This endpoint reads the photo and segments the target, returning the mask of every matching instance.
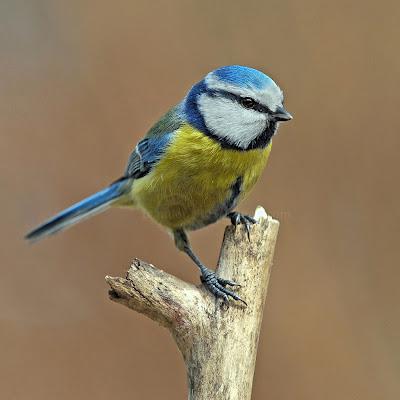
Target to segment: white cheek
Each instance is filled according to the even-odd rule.
[[[245,109],[237,103],[229,99],[221,97],[211,97],[203,93],[198,100],[198,105],[208,129],[218,136],[226,139],[230,142],[240,147],[245,148],[258,136],[264,131],[266,123],[266,116],[256,111]]]

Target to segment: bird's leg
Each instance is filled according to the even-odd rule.
[[[240,224],[244,224],[247,234],[248,239],[250,242],[250,226],[256,223],[257,222],[253,217],[239,213],[239,212],[234,211],[227,214],[227,216],[231,221],[232,225],[236,226]]]
[[[204,286],[213,294],[217,297],[223,298],[225,302],[228,302],[229,297],[242,302],[247,305],[247,303],[243,300],[234,292],[226,288],[226,286],[241,286],[235,282],[226,279],[220,278],[215,275],[215,272],[207,268],[194,253],[189,242],[187,235],[183,229],[178,229],[173,231],[176,246],[180,250],[185,252],[197,266],[200,269],[201,275],[200,279]]]

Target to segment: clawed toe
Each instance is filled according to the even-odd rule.
[[[236,227],[237,225],[241,224],[245,225],[245,227],[248,239],[250,242],[250,226],[256,223],[257,222],[253,217],[239,213],[240,212],[232,212],[227,215],[230,219],[232,224]]]
[[[238,283],[230,280],[222,279],[224,278],[218,278],[217,276],[217,280],[220,285],[224,286],[241,287],[241,284]]]
[[[206,289],[218,298],[222,298],[225,303],[229,303],[229,298],[233,298],[235,300],[243,302],[247,307],[247,303],[243,300],[233,291],[227,288],[227,286],[238,287],[241,285],[233,281],[226,279],[216,277],[215,272],[207,268],[194,253],[190,245],[185,231],[181,229],[173,230],[176,245],[179,249],[184,251],[195,263],[201,271],[201,280]]]
[[[203,273],[201,280],[204,286],[213,294],[218,298],[222,298],[225,303],[229,302],[229,296],[235,300],[243,302],[247,307],[247,303],[243,300],[237,294],[231,290],[227,289],[226,286],[235,286],[239,287],[240,285],[235,282],[228,280],[216,277],[214,272],[208,270]]]

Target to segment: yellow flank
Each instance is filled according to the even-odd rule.
[[[131,193],[131,200],[134,205],[141,208],[160,224],[171,229],[188,227],[201,221],[229,198],[231,194],[231,188],[239,176],[244,178],[240,198],[241,200],[255,184],[267,162],[271,147],[271,143],[264,149],[258,149],[246,151],[240,151],[224,149],[215,141],[188,124],[184,124],[178,131],[161,159],[149,174],[133,182]]]

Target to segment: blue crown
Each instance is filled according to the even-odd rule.
[[[236,86],[247,87],[251,87],[260,90],[265,89],[269,85],[274,84],[273,80],[263,73],[255,69],[243,66],[235,65],[230,66],[226,66],[216,69],[213,73],[220,81],[235,85]]]
[[[263,91],[269,86],[276,86],[275,82],[265,74],[255,69],[243,66],[234,65],[217,68],[209,74],[220,82],[225,83],[239,87],[248,88]],[[188,122],[201,131],[207,134],[211,135],[211,134],[206,126],[203,116],[198,107],[197,100],[200,95],[211,90],[207,85],[207,76],[193,86],[185,98],[182,104],[182,110]]]

